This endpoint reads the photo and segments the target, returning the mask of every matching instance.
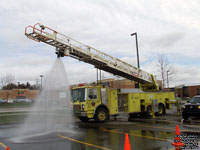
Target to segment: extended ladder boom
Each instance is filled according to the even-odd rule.
[[[115,75],[118,75],[131,80],[137,81],[141,83],[148,84],[154,84],[155,81],[153,80],[152,75],[121,60],[117,58],[115,58],[107,54],[89,46],[81,43],[56,31],[48,27],[44,26],[39,23],[38,23],[33,26],[27,26],[25,29],[25,35],[29,38],[36,41],[40,42],[40,41],[53,46],[56,47],[56,53],[59,57],[62,56],[69,56],[79,60],[93,65],[97,68],[111,73]]]

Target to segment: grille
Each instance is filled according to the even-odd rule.
[[[81,110],[81,106],[79,105],[73,105],[73,110],[76,112],[80,112]]]
[[[187,105],[185,109],[191,112],[194,112],[198,111],[198,106],[196,105]]]

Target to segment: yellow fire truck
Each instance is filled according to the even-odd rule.
[[[174,92],[138,92],[132,91],[131,93],[131,89],[114,89],[107,87],[98,86],[92,85],[79,85],[79,86],[72,88],[72,93],[73,109],[76,116],[82,121],[87,121],[92,118],[94,118],[96,122],[104,122],[110,118],[110,116],[115,116],[120,114],[121,113],[129,113],[130,117],[134,117],[135,115],[145,113],[148,115],[152,115],[152,104],[153,100],[157,100],[157,103],[155,107],[158,107],[157,115],[162,115],[166,113],[166,108],[170,108],[171,102],[171,100],[175,100]]]
[[[72,88],[72,100],[74,113],[79,119],[83,121],[87,121],[91,118],[94,118],[96,122],[104,122],[110,118],[110,116],[115,116],[121,113],[128,113],[132,117],[136,114],[147,112],[150,116],[152,112],[156,112],[158,115],[162,115],[166,113],[166,109],[170,107],[171,103],[176,102],[175,98],[175,94],[172,92],[159,92],[157,83],[153,75],[144,71],[121,60],[113,57],[107,54],[87,45],[83,44],[52,29],[39,23],[38,23],[33,26],[27,26],[25,29],[25,35],[31,39],[39,42],[43,42],[52,46],[56,48],[56,53],[58,57],[70,56],[71,57],[90,64],[94,66],[95,68],[106,71],[115,75],[117,75],[133,81],[136,81],[140,83],[140,87],[144,92],[136,92],[129,89],[114,89],[100,85],[80,85],[76,87]]]

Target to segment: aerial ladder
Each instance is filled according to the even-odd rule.
[[[25,28],[25,35],[29,38],[38,42],[43,42],[56,48],[56,53],[58,57],[70,56],[71,57],[92,65],[94,65],[94,67],[105,71],[125,78],[130,80],[139,82],[141,86],[140,87],[145,91],[158,91],[159,89],[156,81],[154,76],[153,75],[123,61],[117,58],[115,58],[109,55],[90,46],[81,43],[69,37],[50,28],[39,23],[38,23],[33,26],[30,25]]]

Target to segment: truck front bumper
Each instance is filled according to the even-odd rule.
[[[75,116],[80,117],[87,117],[87,113],[85,112],[75,112],[75,114],[74,112]]]
[[[197,116],[198,117],[199,116],[200,118],[200,111],[192,112],[183,111],[182,113],[183,117],[184,115],[191,116],[195,116],[193,117]]]

